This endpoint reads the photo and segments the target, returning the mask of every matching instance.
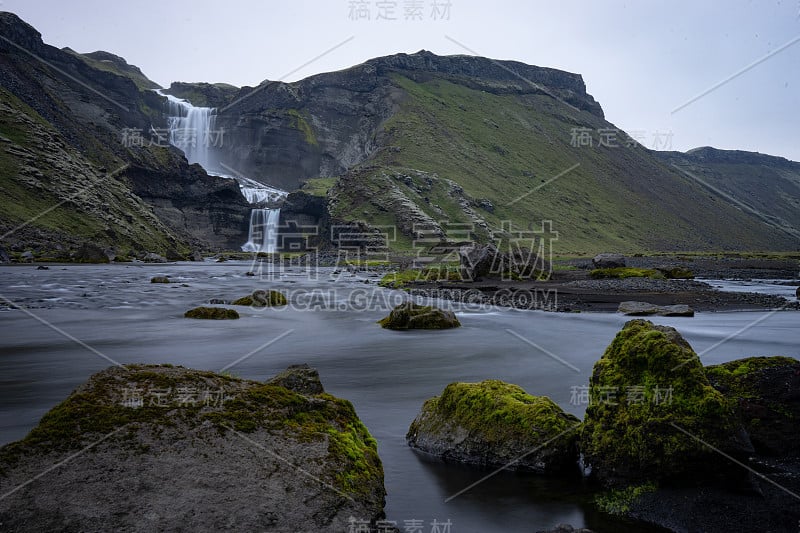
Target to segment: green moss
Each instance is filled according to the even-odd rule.
[[[150,283],[159,283],[166,284],[170,283],[169,277],[165,276],[157,276],[152,278],[151,279]]]
[[[517,439],[522,435],[537,435],[544,440],[565,431],[579,423],[578,418],[566,413],[548,397],[529,395],[519,386],[496,380],[487,380],[479,383],[451,383],[444,390],[441,396],[427,401],[422,411],[435,412],[444,419],[454,421],[469,431],[479,432],[490,444]],[[568,438],[574,440],[577,433]],[[412,426],[409,433],[417,429]]]
[[[216,320],[227,319],[236,319],[240,318],[238,312],[232,309],[221,308],[217,307],[207,307],[201,306],[188,311],[183,315],[187,318],[200,319],[212,319]]]
[[[272,290],[267,291],[263,290],[256,290],[250,295],[242,297],[232,302],[232,305],[248,306],[255,307],[280,306],[287,305],[288,302],[285,296],[280,292]]]
[[[455,281],[463,281],[458,266],[447,264],[443,264],[421,269],[410,269],[387,273],[379,282],[379,286],[396,289],[400,289],[409,284],[420,282]]]
[[[623,489],[613,490],[600,494],[595,497],[595,504],[601,511],[612,515],[623,516],[627,514],[632,504],[643,495],[647,493],[653,492],[658,488],[655,483],[650,482],[645,484],[629,486]]]
[[[615,268],[605,268],[592,270],[590,273],[590,277],[594,279],[603,279],[612,278],[617,279],[633,277],[660,278],[664,278],[663,274],[656,270],[626,267],[617,267]]]

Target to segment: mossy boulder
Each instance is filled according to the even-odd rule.
[[[629,485],[635,482],[668,480],[678,482],[701,483],[721,481],[728,483],[745,483],[746,470],[730,468],[730,461],[708,445],[743,460],[753,449],[734,413],[731,403],[718,391],[712,387],[698,356],[674,328],[655,325],[647,320],[632,320],[625,325],[595,364],[590,382],[590,402],[586,411],[581,438],[581,451],[594,476],[608,485]]]
[[[446,329],[460,327],[460,323],[455,315],[452,311],[443,310],[432,306],[424,306],[411,302],[406,302],[395,307],[388,316],[377,322],[384,328],[398,330],[421,329]]]
[[[413,448],[437,456],[444,460],[479,465],[498,466],[542,473],[561,472],[576,468],[579,419],[566,413],[549,398],[529,395],[519,386],[496,380],[488,380],[478,383],[453,383],[447,386],[440,396],[427,400],[406,434],[407,443]]]
[[[286,305],[288,302],[285,296],[280,292],[273,290],[264,290],[260,289],[255,291],[251,294],[232,301],[232,305],[258,307],[281,306]]]
[[[211,319],[215,320],[232,319],[236,319],[240,318],[239,314],[236,310],[218,307],[210,307],[202,306],[191,309],[184,314],[184,317],[196,319]]]
[[[170,279],[166,276],[156,276],[151,278],[150,282],[153,283],[157,283],[168,284],[170,283]]]
[[[107,369],[96,374],[46,414],[25,439],[0,448],[0,484],[8,489],[30,483],[0,500],[0,522],[7,531],[51,531],[67,529],[78,531],[216,531],[220,528],[241,531],[347,531],[351,516],[374,521],[383,517],[384,498],[383,471],[375,442],[349,402],[324,393],[305,394],[271,383],[256,382],[214,373],[164,365],[132,365]],[[52,472],[47,470],[69,456],[70,463]],[[29,482],[44,471],[44,478]]]
[[[790,454],[800,455],[800,360],[788,357],[773,356],[775,357],[752,357],[706,367],[705,371],[712,386],[734,403],[738,416],[748,433],[757,452],[767,455],[778,456]]]

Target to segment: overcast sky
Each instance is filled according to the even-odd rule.
[[[648,147],[684,150],[705,145],[773,154],[800,160],[800,0],[726,1],[630,1],[393,0],[190,1],[148,0],[0,0],[0,10],[14,12],[41,32],[46,43],[83,52],[105,50],[120,55],[162,86],[174,81],[226,82],[236,85],[255,85],[264,79],[292,81],[320,72],[342,69],[376,56],[426,49],[438,54],[473,54],[555,68],[582,74],[589,92],[600,102],[608,120],[637,137]],[[681,106],[719,84],[713,91],[676,111]]]

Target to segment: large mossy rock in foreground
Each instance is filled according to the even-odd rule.
[[[262,289],[254,291],[251,295],[248,295],[233,301],[231,305],[237,305],[257,307],[280,306],[286,305],[288,302],[286,297],[280,292],[273,290],[260,290]]]
[[[411,302],[406,302],[395,307],[388,316],[377,322],[384,328],[397,330],[420,329],[446,329],[460,327],[460,323],[455,315],[452,311],[442,310],[432,306],[424,306]]]
[[[590,402],[586,412],[581,440],[581,451],[594,476],[609,485],[626,484],[633,482],[666,480],[694,483],[732,482],[745,484],[746,470],[731,468],[731,461],[702,442],[743,460],[753,448],[735,416],[730,402],[711,386],[698,356],[674,328],[655,325],[647,320],[632,320],[625,325],[595,364],[590,382]]]
[[[497,466],[543,473],[557,472],[577,468],[577,443],[579,419],[562,411],[560,407],[547,397],[531,396],[518,386],[495,380],[489,380],[478,383],[453,383],[447,386],[441,395],[425,402],[420,413],[412,423],[405,439],[411,447],[446,460],[471,464]]]
[[[6,531],[216,531],[347,532],[350,516],[372,521],[383,517],[384,496],[383,472],[376,444],[349,402],[324,393],[306,394],[280,386],[178,367],[140,365],[107,369],[95,375],[47,414],[24,440],[0,448],[0,485],[4,494],[46,472],[43,476],[0,500],[0,523]],[[51,471],[47,470],[74,454],[69,462]],[[298,382],[307,384],[308,372],[304,371]],[[291,369],[282,375],[286,382]]]
[[[706,367],[706,373],[712,385],[734,403],[737,414],[746,429],[757,452],[774,456],[789,455],[800,456],[800,361],[789,357],[756,357],[741,359],[717,365]]]

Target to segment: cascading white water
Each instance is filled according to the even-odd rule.
[[[248,242],[242,246],[242,250],[248,252],[258,252],[275,253],[277,246],[277,233],[280,213],[280,209],[252,209],[251,214]]]
[[[168,117],[169,143],[183,150],[189,163],[198,163],[209,173],[217,174],[219,170],[219,165],[210,148],[225,141],[219,137],[225,133],[215,129],[216,114],[214,108],[206,107],[196,107],[186,101],[159,91],[160,94],[168,99]]]
[[[212,148],[221,146],[224,142],[224,131],[215,129],[216,108],[196,107],[186,101],[165,93],[161,90],[155,91],[168,99],[168,123],[170,144],[183,150],[189,163],[199,163],[209,174],[237,180],[241,191],[249,204],[257,205],[277,201],[285,197],[287,192],[241,176],[231,176],[221,172],[222,166]],[[242,247],[242,251],[275,253],[277,246],[277,234],[280,209],[264,209],[259,208],[251,210],[251,215],[248,240]]]

